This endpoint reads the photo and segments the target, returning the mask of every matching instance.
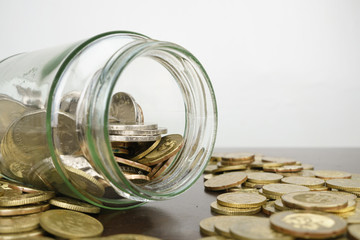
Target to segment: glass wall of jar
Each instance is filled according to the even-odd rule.
[[[0,163],[2,175],[7,178],[42,189],[53,190],[69,196],[75,197],[105,208],[116,209],[124,209],[133,207],[145,202],[169,199],[187,190],[201,174],[212,152],[216,136],[217,122],[217,113],[215,95],[207,74],[199,62],[192,54],[182,47],[169,42],[158,41],[137,33],[120,31],[104,33],[86,40],[53,48],[15,55],[0,61],[0,127],[1,149]]]

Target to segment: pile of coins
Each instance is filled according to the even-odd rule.
[[[42,191],[37,189],[31,188],[12,182],[4,180],[0,180],[0,239],[56,239],[51,237],[57,237],[63,239],[75,239],[97,237],[96,239],[124,239],[161,240],[158,238],[136,234],[120,234],[99,238],[104,230],[103,225],[95,218],[87,214],[96,214],[100,213],[100,208],[73,198],[61,196],[55,196],[55,193],[51,191]]]
[[[229,153],[225,154],[214,153],[205,171],[204,178],[204,184],[205,190],[219,192],[215,202],[211,203],[210,210],[220,215],[203,219],[200,223],[200,230],[202,234],[212,236],[216,239],[289,239],[301,238],[312,239],[324,239],[348,236],[351,239],[360,239],[360,197],[360,174],[353,174],[341,171],[327,170],[314,170],[313,166],[299,162],[289,158],[266,157],[260,154],[244,153]],[[257,215],[255,216],[242,216],[244,215]]]
[[[109,119],[108,130],[114,158],[127,179],[137,184],[147,183],[152,179],[159,177],[172,164],[176,154],[180,151],[183,145],[183,137],[178,134],[171,134],[164,136],[167,132],[166,128],[160,127],[155,123],[144,123],[144,117],[143,110],[130,94],[123,92],[117,92],[112,97],[109,110]],[[57,190],[63,193],[68,192],[56,171],[52,171],[52,166],[46,133],[46,111],[35,107],[39,105],[28,106],[5,95],[0,95],[0,134],[1,144],[0,165],[2,174],[10,178],[39,188]],[[88,191],[95,184],[97,190],[92,192],[100,198],[103,194],[104,189],[110,185],[92,168],[92,161],[87,150],[82,148],[77,135],[75,118],[80,96],[80,92],[70,92],[61,99],[58,117],[58,127],[54,129],[56,137],[57,151],[61,156],[62,162],[69,168],[74,169],[78,172],[83,169],[88,169],[78,174],[92,181],[84,181],[87,185],[80,190]],[[81,168],[78,166],[80,161]],[[82,186],[85,184],[76,184]]]
[[[158,125],[153,123],[144,123],[144,117],[143,112],[139,104],[129,94],[122,92],[118,92],[112,98],[109,116],[110,120],[109,125],[109,138],[111,142],[112,148],[115,158],[126,178],[136,183],[145,183],[161,175],[170,165],[173,161],[175,156],[181,149],[183,145],[183,139],[181,135],[177,134],[172,134],[161,137],[161,135],[167,133],[167,129],[163,127],[158,127]]]

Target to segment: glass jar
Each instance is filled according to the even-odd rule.
[[[169,199],[187,190],[199,177],[203,171],[212,152],[216,136],[217,124],[217,113],[215,95],[207,74],[199,62],[190,52],[178,45],[169,42],[157,41],[138,33],[122,31],[115,31],[101,34],[85,40],[53,48],[15,55],[0,61],[0,105],[1,173],[6,178],[42,189],[58,191],[63,194],[81,199],[98,206],[111,209],[125,209],[140,205],[145,202]],[[155,164],[149,164],[140,157],[127,165],[123,162],[130,149],[129,144],[133,147],[132,151],[166,151],[177,146],[173,154],[168,154],[167,159]],[[133,126],[139,129],[169,133],[159,138],[139,137],[147,141],[136,140],[138,132],[130,132]],[[127,127],[120,140],[112,136],[119,127]],[[143,163],[152,169],[141,170],[132,165],[139,162]],[[161,166],[162,171],[149,179],[148,174]],[[171,135],[180,138],[180,140],[171,139]],[[135,135],[135,140],[128,135]],[[164,140],[167,135],[170,139]]]

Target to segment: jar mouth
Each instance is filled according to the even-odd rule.
[[[129,44],[114,54],[103,69],[95,87],[98,94],[94,97],[90,107],[89,119],[97,120],[89,122],[89,129],[96,130],[91,135],[97,135],[97,139],[89,138],[90,148],[94,150],[91,154],[97,166],[99,166],[113,185],[121,190],[120,194],[127,198],[139,201],[164,200],[175,196],[187,190],[197,179],[201,174],[210,156],[215,142],[217,125],[216,101],[212,87],[206,72],[195,57],[183,48],[173,43],[150,40],[140,40]],[[125,177],[114,159],[113,153],[109,139],[108,119],[112,93],[117,82],[124,71],[134,60],[141,57],[149,58],[159,63],[170,72],[174,80],[180,89],[184,104],[185,120],[185,126],[183,134],[184,143],[183,147],[175,157],[173,162],[162,175],[145,184],[134,184]],[[103,127],[91,125],[96,122],[101,122]],[[106,110],[102,112],[96,110],[101,108]],[[107,149],[106,153],[99,149]]]
[[[101,207],[112,209],[125,209],[140,205],[144,202],[169,199],[187,190],[200,176],[210,156],[215,142],[217,126],[217,113],[215,95],[207,74],[197,59],[185,49],[173,43],[156,41],[140,34],[122,31],[105,33],[94,37],[82,43],[69,53],[59,69],[50,90],[46,116],[47,138],[51,156],[55,168],[68,188],[79,198]],[[161,67],[170,73],[179,90],[184,105],[184,129],[182,133],[184,141],[183,147],[177,154],[174,160],[162,175],[145,184],[136,184],[127,179],[114,159],[114,155],[109,137],[109,108],[111,104],[111,97],[115,91],[115,87],[126,70],[139,58],[145,58],[160,64]],[[59,113],[59,100],[67,90],[67,84],[72,81],[82,81],[86,81],[85,87],[76,85],[82,92],[76,112],[76,129],[83,154],[87,156],[93,170],[101,175],[105,185],[115,191],[115,196],[98,196],[79,188],[58,151],[56,127]],[[92,54],[85,54],[92,46],[96,46],[97,51],[103,52],[105,50],[97,43],[118,38],[115,42],[111,42],[112,48],[95,69],[83,75],[81,80],[67,76],[81,61],[75,58],[91,58]],[[91,68],[85,65],[86,70]]]

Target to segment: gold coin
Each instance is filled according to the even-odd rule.
[[[246,173],[240,172],[229,172],[231,173],[227,173],[219,175],[218,175],[208,180],[204,183],[205,189],[214,191],[223,190],[239,185],[246,181],[247,177]]]
[[[253,160],[255,156],[253,153],[238,152],[234,152],[232,153],[228,153],[223,156],[222,155],[222,160],[226,160],[230,161],[233,160],[237,161],[246,160]]]
[[[177,134],[173,134],[162,137],[160,142],[158,146],[152,151],[144,157],[138,161],[141,163],[150,166],[155,165],[168,159],[176,154],[182,148],[183,144],[183,138],[181,135]]]
[[[14,216],[0,217],[0,233],[14,233],[30,231],[35,229],[39,227],[39,222],[40,214],[38,213],[34,213],[36,214],[32,214],[21,216]]]
[[[301,164],[301,165],[303,168],[303,170],[314,170],[314,166],[310,164]]]
[[[267,203],[262,206],[262,212],[267,215],[269,216],[279,211],[275,208],[275,201],[268,201]]]
[[[219,204],[215,201],[216,202],[212,202],[210,206],[212,211],[219,214],[226,215],[252,215],[257,213],[260,212],[261,208],[261,205],[260,207],[248,208],[240,208],[226,207]]]
[[[95,214],[100,212],[100,208],[95,206],[76,199],[71,198],[67,197],[58,197],[51,199],[49,202],[51,205],[71,210],[76,211],[87,213],[91,213]]]
[[[360,224],[354,224],[349,226],[348,227],[348,234],[350,238],[356,240],[360,240]]]
[[[205,167],[204,172],[205,173],[212,173],[213,170],[217,169],[217,165],[213,164],[209,164]]]
[[[326,181],[327,188],[328,187],[351,192],[354,191],[360,191],[360,181],[355,180],[351,179],[330,179]]]
[[[97,197],[101,197],[104,195],[105,191],[104,186],[96,179],[92,176],[85,172],[79,169],[74,168],[69,166],[65,166],[68,171],[69,176],[72,181],[73,185],[75,185],[78,190],[82,191]]]
[[[151,179],[153,178],[153,177],[157,172],[164,164],[164,162],[160,162],[162,163],[158,163],[157,165],[153,166],[152,170],[150,172],[147,176]]]
[[[316,170],[318,171],[314,171],[315,176],[319,178],[326,179],[347,179],[351,178],[351,174],[346,172],[333,170]]]
[[[346,213],[349,215],[345,217],[348,219],[346,219],[349,224],[360,224],[360,200],[359,198],[355,200],[356,202],[356,207],[355,211],[354,211],[351,213]]]
[[[310,190],[308,187],[296,185],[294,184],[287,184],[276,183],[272,184],[264,185],[262,189],[264,194],[275,195],[281,196],[281,195],[293,192],[297,192],[310,191]]]
[[[342,191],[333,191],[335,190],[331,191],[331,195],[332,194],[338,195],[345,198],[349,200],[356,200],[357,198],[357,196],[351,193],[346,192]]]
[[[277,231],[296,237],[303,238],[314,238],[318,239],[333,238],[341,235],[346,232],[346,222],[341,218],[333,214],[318,212],[292,211],[284,211],[272,215],[270,218],[271,227]]]
[[[263,189],[259,189],[259,194],[263,195],[264,196],[268,199],[273,200],[280,199],[281,197],[281,195],[277,195],[269,194],[263,192]]]
[[[26,239],[27,240],[55,240],[54,238],[46,237],[43,236],[44,232],[41,228],[29,231],[17,233],[12,233],[2,234],[0,235],[0,239],[5,240],[16,240],[14,239],[22,240]]]
[[[292,165],[286,165],[282,167],[275,168],[275,172],[284,173],[294,173],[299,172],[303,170],[303,167],[302,166]]]
[[[240,224],[234,224],[234,225],[230,227],[230,231],[231,235],[234,239],[247,240],[274,240],[272,239],[281,240],[293,240],[293,237],[282,234],[271,229],[269,219],[260,217],[256,217],[258,218],[256,220],[252,220],[248,222],[243,222]]]
[[[281,163],[285,165],[292,165],[296,164],[296,160],[290,158],[276,157],[268,157],[264,156],[263,158],[262,156],[262,162],[269,163],[269,162],[274,163]]]
[[[348,200],[345,198],[335,194],[331,194],[331,192],[295,192],[293,193],[289,193],[284,195],[283,194],[281,198],[284,205],[291,208],[311,210],[318,210],[322,211],[327,210],[334,210],[343,208],[348,205]]]
[[[290,177],[286,177],[282,179],[281,180],[282,183],[292,184],[305,186],[310,188],[314,188],[321,187],[325,184],[325,181],[323,179],[310,177],[294,176]]]
[[[41,203],[37,204],[31,204],[22,206],[12,207],[5,207],[7,208],[0,207],[0,216],[9,216],[24,215],[34,213],[36,213],[48,210],[50,207],[51,206],[47,203]]]
[[[252,188],[260,189],[265,185],[267,184],[259,183],[255,183],[247,181],[244,183],[244,185],[245,187]]]
[[[292,208],[289,208],[283,205],[282,200],[280,199],[276,199],[274,203],[275,210],[276,209],[280,211],[292,210],[290,209]]]
[[[124,175],[127,179],[136,184],[142,184],[146,183],[150,181],[150,178],[148,176],[141,174],[130,174],[124,173]]]
[[[280,182],[280,181],[283,177],[284,176],[274,173],[256,172],[252,173],[247,173],[249,182],[258,183],[275,183]]]
[[[247,166],[245,165],[235,165],[233,166],[228,166],[218,167],[218,168],[213,170],[212,172],[213,174],[218,173],[233,171],[243,170],[247,169]]]
[[[148,154],[156,148],[159,144],[161,140],[162,139],[158,139],[158,140],[152,143],[150,143],[152,145],[149,145],[149,143],[143,143],[143,144],[147,144],[146,147],[146,149],[141,149],[141,152],[139,152],[135,153],[135,156],[130,159],[136,161],[142,158]]]
[[[227,238],[220,236],[209,236],[207,237],[206,237],[198,239],[199,240],[227,240]]]
[[[200,226],[200,232],[205,235],[211,236],[213,235],[217,235],[215,231],[214,226],[217,222],[223,221],[225,219],[229,217],[227,216],[212,216],[214,217],[209,217],[201,220],[199,224]]]
[[[259,169],[263,168],[264,163],[260,161],[256,160],[250,164],[250,168],[258,169],[261,168]]]
[[[227,190],[227,191],[232,192],[238,192],[251,193],[255,193],[259,194],[259,193],[258,189],[250,188],[233,187],[228,189]]]
[[[140,234],[114,234],[116,235],[111,235],[106,237],[102,237],[86,238],[86,240],[161,240],[161,239],[154,237],[144,235]]]
[[[228,166],[243,165],[249,166],[248,165],[253,162],[253,160],[239,161],[227,161],[223,160],[220,162],[220,166],[223,167]]]
[[[130,160],[123,158],[118,157],[114,157],[115,161],[119,163],[127,165],[133,167],[137,168],[144,171],[149,172],[153,169],[152,168],[143,164]]]
[[[82,213],[68,210],[50,210],[43,213],[40,218],[40,224],[43,229],[48,232],[56,236],[64,238],[79,238],[92,237],[99,236],[103,231],[103,226],[99,221],[92,217]]]
[[[48,200],[54,197],[56,193],[49,191],[39,191],[35,193],[30,193],[18,195],[12,195],[8,196],[5,194],[6,195],[0,197],[0,206],[4,207],[13,206],[17,206],[30,204]]]
[[[267,201],[266,197],[256,193],[245,193],[233,192],[231,193],[227,193],[221,194],[217,196],[217,201],[220,205],[229,207],[240,208],[249,208],[258,207],[262,205]]]
[[[242,222],[246,222],[250,221],[254,218],[257,218],[253,216],[227,216],[227,217],[221,220],[222,221],[217,221],[214,225],[215,232],[222,236],[231,238],[230,229],[231,226],[235,224],[241,224]]]
[[[153,178],[157,178],[158,177],[165,172],[166,169],[168,169],[175,159],[175,156],[172,157],[164,162],[158,171],[156,171],[156,172],[153,176]]]
[[[204,181],[208,180],[216,175],[213,174],[211,173],[209,174],[205,174],[203,175]]]

